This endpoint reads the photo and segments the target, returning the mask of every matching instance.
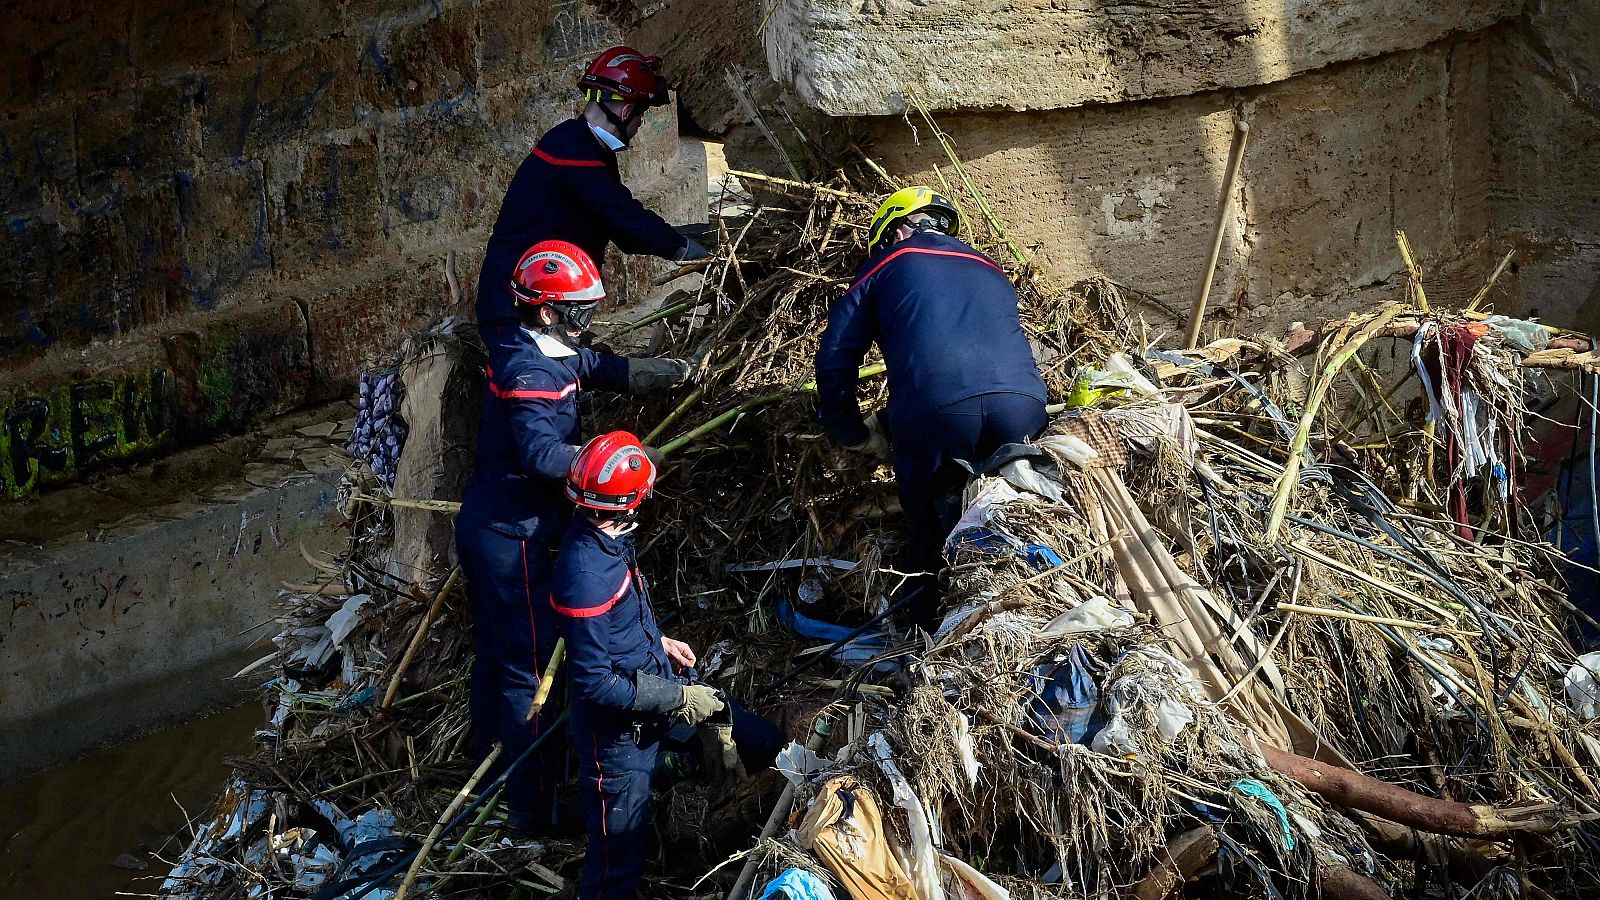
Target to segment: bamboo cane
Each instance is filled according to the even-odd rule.
[[[1332,356],[1322,369],[1309,397],[1290,447],[1289,457],[1277,486],[1265,533],[1265,541],[1270,544],[1275,541],[1283,523],[1291,496],[1306,452],[1315,418],[1334,378],[1346,363],[1402,309],[1401,304],[1390,304],[1353,334],[1345,345]]]
[[[786,785],[768,818],[756,843],[766,840],[774,835],[785,818],[792,803],[796,788],[795,783],[786,781]],[[747,857],[734,885],[726,895],[725,900],[737,900],[753,879],[758,863],[758,859],[753,850]],[[805,749],[815,752],[832,730],[825,716],[819,715],[815,721]],[[404,900],[398,897],[394,900]]]
[[[1287,603],[1279,603],[1276,608],[1283,611],[1332,618],[1424,631],[1438,631],[1442,626],[1417,621],[1369,615],[1331,608],[1307,606]]]
[[[387,710],[392,704],[401,684],[403,677],[426,638],[432,623],[442,608],[444,601],[460,579],[462,569],[458,566],[451,570],[444,584],[436,594],[401,658],[378,709]]]
[[[1196,297],[1193,302],[1185,335],[1185,349],[1194,349],[1197,345],[1208,299],[1225,234],[1226,220],[1231,208],[1235,184],[1249,132],[1249,125],[1241,119],[1236,122],[1213,230],[1211,248]]]
[[[503,744],[496,743],[494,747],[464,785],[459,789],[438,819],[423,843],[392,900],[405,900],[432,850],[447,825],[466,802],[475,788],[503,752]],[[540,711],[547,700],[558,668],[564,656],[564,641],[559,640],[546,668],[529,714],[530,721]]]
[[[352,493],[352,499],[393,508],[414,509],[455,514],[459,512],[461,506],[460,502],[437,500],[417,500],[394,498],[385,498],[359,493]]]
[[[774,392],[745,401],[721,413],[710,420],[677,437],[657,448],[663,455],[667,455],[724,426],[746,412],[775,403],[794,395],[816,391],[817,387],[815,380],[795,388]],[[874,364],[858,369],[857,378],[866,378],[881,374],[887,369],[883,364]],[[646,443],[663,431],[665,426],[675,419],[677,415],[672,415],[645,438]]]

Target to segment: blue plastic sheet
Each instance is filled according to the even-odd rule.
[[[1081,645],[1074,645],[1063,662],[1048,661],[1037,666],[1029,677],[1037,694],[1028,705],[1028,721],[1032,730],[1044,738],[1058,743],[1083,743],[1088,735],[1100,729],[1095,717],[1099,702],[1099,689],[1095,675],[1096,666]]]
[[[787,599],[779,600],[777,608],[779,620],[787,627],[801,636],[828,642],[835,642],[845,639],[854,629],[849,627],[812,618],[796,610]],[[833,654],[834,658],[849,666],[861,666],[885,650],[885,643],[881,631],[871,631],[858,636],[839,647]],[[892,668],[893,664],[881,664]]]
[[[790,900],[834,900],[834,896],[824,881],[817,875],[809,871],[796,868],[790,868],[768,883],[758,900],[772,900],[781,895]]]

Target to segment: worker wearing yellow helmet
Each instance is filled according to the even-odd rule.
[[[1019,321],[1017,293],[1006,274],[994,261],[955,237],[961,220],[955,205],[926,186],[898,190],[883,201],[869,227],[869,254],[849,289],[833,305],[816,356],[819,419],[829,434],[849,448],[892,460],[907,529],[906,553],[900,564],[920,574],[908,583],[904,599],[915,623],[932,628],[939,610],[938,581],[944,541],[960,514],[957,495],[967,473],[957,462],[979,463],[1001,446],[1033,438],[1045,426],[1045,386]],[[878,344],[886,364],[890,396],[885,409],[864,419],[857,400],[858,369],[872,344]]]

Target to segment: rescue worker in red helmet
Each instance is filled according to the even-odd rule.
[[[657,469],[638,439],[623,431],[592,438],[575,458],[567,476],[567,496],[579,510],[562,543],[549,601],[558,616],[567,645],[572,737],[579,762],[579,801],[588,824],[589,840],[578,888],[578,900],[633,900],[643,872],[653,832],[650,826],[651,778],[662,748],[703,756],[707,770],[736,777],[772,765],[782,737],[777,727],[732,705],[715,688],[695,682],[696,655],[689,645],[663,635],[635,556],[633,533],[638,508],[653,488]]]
[[[694,236],[708,234],[708,226],[698,224],[676,229],[640,203],[621,182],[616,154],[627,147],[649,109],[669,102],[669,82],[660,72],[660,60],[627,47],[612,47],[595,58],[577,82],[587,102],[581,115],[554,126],[535,144],[510,182],[493,227],[479,279],[476,307],[478,323],[487,345],[503,334],[514,335],[519,322],[506,287],[519,256],[533,243],[559,239],[576,245],[598,264],[603,261],[607,245],[614,242],[624,253],[651,255],[680,262],[708,257],[710,253]]]
[[[897,190],[881,204],[869,227],[869,255],[848,290],[833,304],[815,358],[819,421],[840,444],[891,460],[907,528],[906,554],[900,567],[919,574],[908,582],[901,596],[914,622],[931,630],[938,624],[939,600],[937,574],[943,567],[943,544],[961,513],[955,495],[967,477],[957,461],[978,465],[1003,445],[1031,439],[1046,426],[1045,385],[1019,320],[1017,294],[1007,275],[994,261],[955,237],[960,218],[954,204],[925,186]],[[886,409],[864,420],[858,404],[858,367],[874,342],[881,349],[887,369],[889,396]]]
[[[475,749],[481,758],[497,740],[506,747],[501,759],[513,760],[549,723],[528,720],[528,713],[559,631],[548,602],[549,576],[556,550],[570,520],[570,507],[563,497],[563,479],[580,446],[579,386],[639,394],[672,387],[688,379],[689,365],[672,359],[630,359],[578,346],[578,338],[605,292],[591,257],[570,243],[546,240],[527,249],[508,278],[520,320],[517,331],[489,347],[488,387],[478,428],[476,467],[456,523],[457,546],[471,605],[475,657],[468,690]],[[559,770],[560,752],[552,750],[551,762],[532,758],[513,773],[506,786],[512,827],[528,831],[549,822],[551,772]]]

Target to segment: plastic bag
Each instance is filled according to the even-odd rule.
[[[1576,664],[1569,669],[1564,679],[1565,692],[1570,703],[1581,719],[1588,720],[1600,718],[1600,650],[1579,657]]]
[[[1131,626],[1134,621],[1133,615],[1127,610],[1117,606],[1106,596],[1097,596],[1056,617],[1039,632],[1039,637],[1043,639],[1059,638],[1082,633],[1104,631]]]

